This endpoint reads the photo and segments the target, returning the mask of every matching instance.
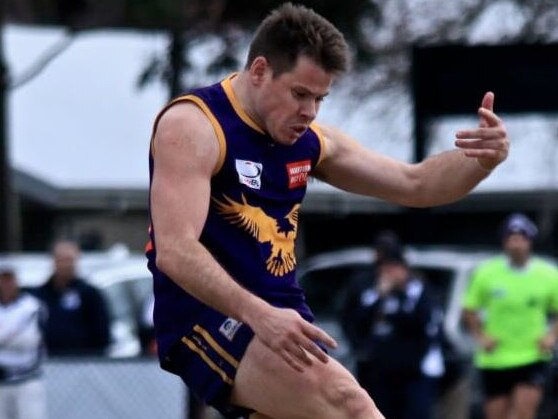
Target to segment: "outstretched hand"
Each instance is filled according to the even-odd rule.
[[[322,330],[302,318],[296,310],[271,307],[266,314],[258,319],[250,325],[260,340],[273,351],[278,354],[294,369],[303,373],[305,366],[312,366],[312,358],[315,358],[322,362],[328,362],[328,355],[315,343],[319,341],[332,348],[337,346],[335,340]]]
[[[507,132],[501,119],[493,112],[494,102],[494,93],[488,91],[484,96],[480,107],[478,113],[480,120],[478,128],[458,131],[456,137],[455,145],[464,151],[465,156],[472,158],[476,158],[480,166],[485,170],[490,171],[507,158],[509,150],[509,140],[507,136]]]

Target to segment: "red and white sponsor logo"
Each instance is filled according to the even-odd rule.
[[[299,187],[305,186],[307,184],[308,174],[311,169],[311,160],[304,160],[286,164],[286,166],[289,179],[289,188],[292,189]]]

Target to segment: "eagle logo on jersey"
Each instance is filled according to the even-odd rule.
[[[261,208],[249,205],[244,195],[242,195],[242,202],[237,202],[224,195],[225,202],[212,197],[212,200],[216,205],[218,212],[233,224],[240,227],[261,243],[271,243],[271,253],[266,262],[266,267],[269,272],[275,276],[280,277],[294,270],[296,263],[294,248],[294,244],[297,233],[299,204],[294,205],[290,212],[283,218],[288,221],[289,230],[285,231],[281,227],[278,221],[264,212]]]

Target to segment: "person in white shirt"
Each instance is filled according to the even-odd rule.
[[[44,354],[41,323],[44,319],[45,311],[39,300],[27,293],[20,290],[14,270],[8,266],[0,266],[0,419],[46,419],[47,415],[46,392],[42,376],[42,365]]]

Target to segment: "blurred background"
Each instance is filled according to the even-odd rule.
[[[192,87],[217,81],[242,67],[250,38],[257,24],[280,0],[2,0],[0,16],[0,251],[15,254],[46,252],[54,237],[76,237],[83,251],[105,254],[109,260],[138,257],[147,239],[148,150],[153,118],[166,101]],[[508,160],[466,198],[454,204],[428,209],[405,208],[335,190],[314,179],[309,186],[299,223],[299,259],[303,262],[318,253],[369,244],[377,231],[390,228],[411,246],[433,245],[487,250],[499,248],[499,223],[509,212],[522,211],[534,219],[540,228],[536,251],[555,257],[558,245],[558,1],[546,0],[344,0],[299,1],[327,17],[343,31],[351,45],[354,61],[352,70],[339,81],[322,106],[318,120],[337,125],[371,149],[411,162],[453,147],[454,131],[477,125],[476,111],[485,90],[495,91],[495,111],[504,118],[513,145]],[[166,405],[185,400],[181,391],[167,391]],[[132,417],[114,410],[91,417]],[[54,364],[50,366],[67,375],[66,363]],[[45,269],[26,281],[35,286]],[[139,311],[145,291],[130,311]],[[140,354],[140,348],[114,354]],[[142,271],[134,277],[149,281]]]
[[[242,65],[253,28],[278,1],[79,0],[4,0],[2,12],[1,67],[1,111],[0,250],[43,250],[54,235],[67,234],[79,237],[84,247],[97,250],[122,241],[132,249],[141,250],[146,240],[147,183],[147,155],[152,121],[157,111],[169,98],[193,86],[215,81]],[[327,16],[342,29],[353,46],[354,69],[340,81],[323,106],[318,119],[339,125],[369,147],[409,162],[452,147],[455,129],[476,125],[475,113],[485,90],[495,91],[497,112],[504,117],[514,145],[508,160],[468,198],[447,207],[417,211],[339,192],[317,182],[311,183],[301,222],[300,252],[312,253],[343,244],[366,243],[373,231],[390,226],[407,242],[495,245],[497,223],[507,211],[524,211],[541,225],[540,246],[551,253],[556,248],[556,210],[558,110],[558,3],[552,0],[524,1],[349,0],[340,7],[336,1],[316,0],[303,2]]]

